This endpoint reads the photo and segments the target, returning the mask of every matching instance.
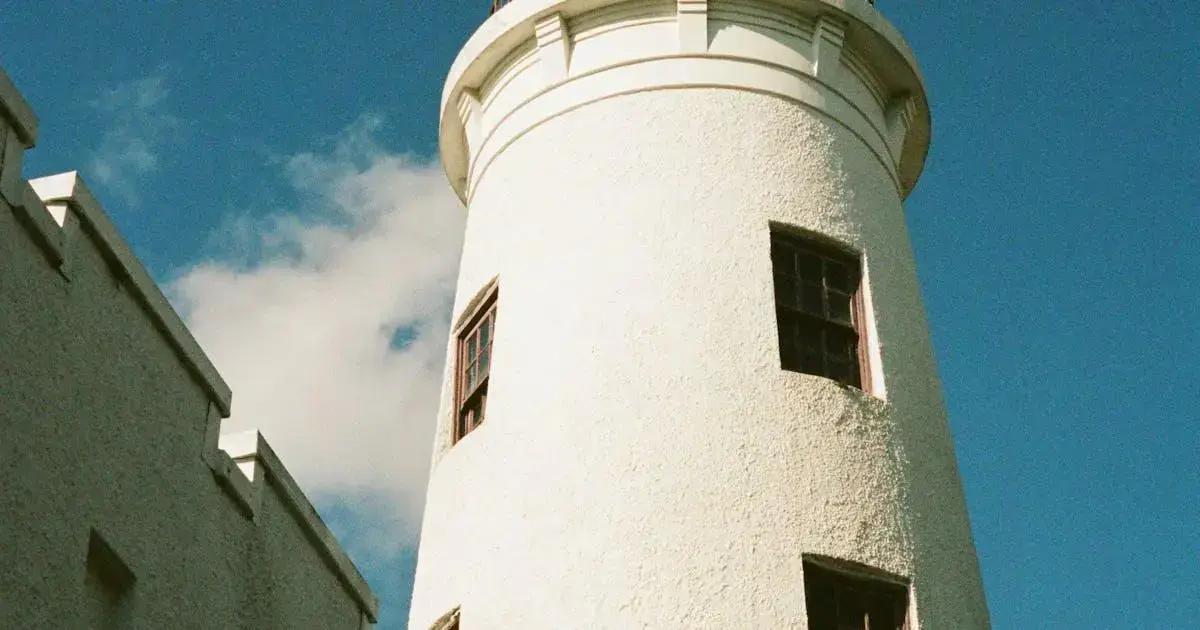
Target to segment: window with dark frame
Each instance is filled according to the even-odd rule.
[[[458,337],[456,371],[456,414],[454,442],[460,440],[480,425],[485,416],[491,362],[492,344],[495,326],[497,297],[496,289],[492,288],[471,314]]]
[[[772,230],[771,245],[781,365],[783,369],[826,377],[845,384],[866,390],[865,377],[870,374],[865,365],[866,354],[862,325],[861,270],[858,258],[854,255],[804,237]]]
[[[809,630],[906,630],[907,626],[908,589],[906,585],[879,577],[872,577],[862,574],[837,571],[805,560],[803,566],[808,626]]]

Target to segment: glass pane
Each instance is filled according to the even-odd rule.
[[[872,630],[898,630],[899,626],[895,613],[895,602],[884,594],[880,594],[873,597],[868,611],[869,627]]]
[[[797,342],[796,328],[791,316],[779,312],[777,319],[779,337],[781,366],[783,369],[796,370],[800,369],[800,359]]]
[[[811,374],[819,375],[823,374],[823,354],[821,348],[821,335],[819,331],[807,331],[798,338],[798,343],[800,347],[801,359],[801,371]]]
[[[837,595],[837,602],[838,630],[868,630],[865,611],[854,592],[848,589],[839,591]]]
[[[852,324],[851,315],[851,297],[847,294],[835,291],[828,292],[829,307],[829,311],[828,315],[831,320],[847,324]]]
[[[775,284],[775,293],[778,306],[789,308],[796,308],[796,289],[795,280],[791,276],[776,274],[774,278]]]
[[[829,288],[848,293],[851,291],[848,270],[845,265],[835,261],[826,260],[826,281]]]
[[[490,346],[486,346],[481,349],[480,356],[478,363],[478,372],[481,379],[488,375],[490,367],[490,358],[491,350]]]
[[[850,365],[840,357],[833,355],[827,357],[825,376],[836,381],[849,384],[850,380]]]
[[[460,412],[457,431],[459,437],[465,436],[471,430],[470,421],[471,412],[469,408]]]
[[[798,266],[798,273],[805,282],[821,283],[821,260],[817,256],[806,253],[800,253],[797,258]]]
[[[824,576],[816,575],[809,575],[806,569],[805,581],[806,603],[808,618],[808,630],[837,630],[836,607],[836,596],[833,585]]]
[[[795,274],[795,258],[794,251],[788,246],[778,241],[773,241],[771,251],[773,268],[776,273],[780,273]]]
[[[490,314],[483,322],[480,328],[480,339],[479,343],[481,348],[485,348],[491,340],[492,317]]]
[[[848,360],[850,355],[848,351],[853,342],[853,336],[834,327],[827,331],[825,348],[828,353],[832,355],[839,356],[844,360]]]
[[[802,301],[801,308],[806,312],[819,316],[824,317],[824,312],[822,300],[822,290],[821,285],[804,282],[801,288],[801,297]]]
[[[477,337],[473,332],[467,340],[467,362],[474,362],[477,352]]]
[[[466,378],[466,385],[464,395],[470,394],[477,381],[477,375],[478,363],[472,363],[467,367]]]

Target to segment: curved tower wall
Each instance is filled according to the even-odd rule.
[[[500,291],[486,422],[452,445],[454,339],[450,343],[410,624],[419,629],[460,605],[462,626],[468,628],[675,628],[806,627],[803,557],[813,555],[865,565],[910,580],[910,627],[919,630],[987,628],[987,612],[903,215],[902,201],[919,176],[928,144],[930,115],[914,60],[900,36],[866,1],[517,0],[495,14],[464,47],[447,83],[441,131],[445,169],[470,209],[454,318],[495,278]],[[862,255],[870,382],[868,393],[780,367],[770,246],[772,228],[806,232]]]

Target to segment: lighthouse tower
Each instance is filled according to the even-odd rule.
[[[469,210],[410,619],[412,629],[757,628],[968,630],[989,627],[988,615],[905,224],[903,203],[922,171],[930,136],[930,109],[914,56],[900,35],[867,0],[517,0],[499,5],[467,43],[450,71],[441,108],[440,152],[451,183]]]

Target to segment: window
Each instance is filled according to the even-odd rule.
[[[460,608],[455,608],[444,615],[432,624],[430,630],[460,630]]]
[[[471,311],[466,324],[458,335],[456,371],[456,404],[457,414],[454,437],[456,443],[484,422],[491,362],[493,337],[495,326],[497,291],[492,287]]]
[[[871,577],[865,572],[840,572],[806,560],[803,564],[807,613],[809,630],[905,630],[906,626],[908,587],[899,581],[880,577]]]
[[[856,257],[832,247],[816,243],[810,239],[772,231],[771,244],[781,364],[783,369],[826,377],[844,384],[866,389],[863,377],[869,373],[864,364],[866,354],[863,348],[860,264]]]
[[[85,587],[86,594],[84,615],[88,622],[87,627],[101,629],[130,627],[130,614],[131,592],[136,580],[135,576],[118,555],[94,529],[90,534],[86,560]]]

